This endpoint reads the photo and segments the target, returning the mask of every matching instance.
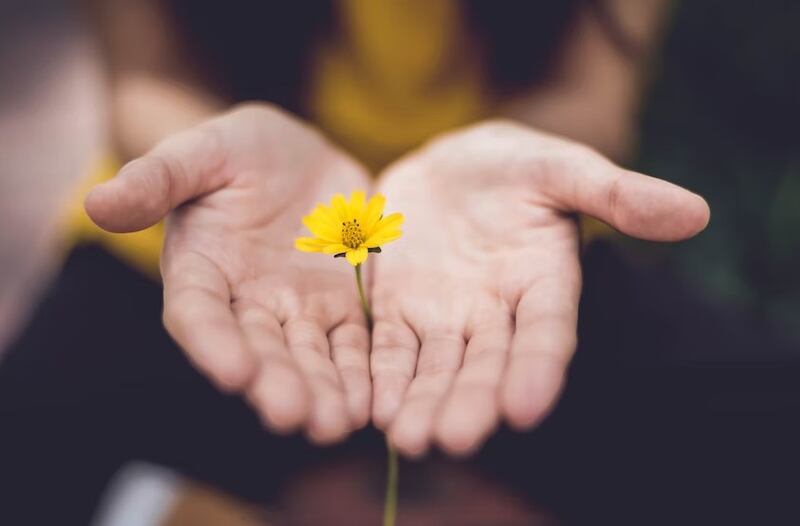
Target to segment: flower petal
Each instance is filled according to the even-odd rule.
[[[370,238],[375,235],[377,235],[384,231],[397,230],[405,219],[401,213],[393,213],[388,216],[381,218],[369,233],[367,237]]]
[[[360,221],[365,208],[365,192],[362,190],[357,190],[352,192],[349,204],[350,214],[350,219],[356,219]]]
[[[295,248],[301,251],[306,252],[322,252],[324,247],[329,245],[325,241],[314,238],[307,237],[295,238]]]
[[[324,247],[322,250],[325,254],[335,255],[341,253],[346,253],[350,248],[340,243],[335,244],[330,244]]]
[[[310,215],[303,218],[303,223],[317,238],[334,243],[341,243],[341,228],[336,228],[328,223],[327,221],[316,219]]]
[[[316,220],[325,224],[338,228],[341,223],[335,210],[331,207],[318,203],[314,210],[308,215]]]
[[[361,222],[362,228],[365,233],[369,234],[381,217],[385,204],[385,197],[379,193],[372,196],[367,205],[361,218]]]
[[[377,234],[374,234],[363,243],[363,246],[370,248],[378,247],[393,241],[401,237],[402,235],[402,231],[396,229],[394,230],[384,230]]]
[[[349,249],[346,253],[346,258],[349,263],[354,266],[358,265],[362,263],[367,259],[368,253],[367,248],[363,246],[355,249]]]
[[[345,198],[341,193],[336,193],[333,197],[331,202],[332,206],[336,213],[338,217],[339,223],[348,221],[351,219],[349,213],[349,207],[347,202]]]

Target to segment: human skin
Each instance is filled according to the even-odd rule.
[[[281,433],[302,429],[318,444],[339,441],[372,418],[400,451],[409,456],[422,455],[434,441],[453,454],[467,454],[479,446],[502,417],[520,430],[534,426],[554,404],[574,349],[580,281],[575,211],[592,215],[635,237],[672,242],[698,233],[708,221],[708,208],[701,197],[665,182],[619,168],[587,147],[510,122],[492,121],[447,134],[389,167],[378,179],[377,189],[388,195],[388,209],[406,215],[405,237],[367,261],[375,320],[370,361],[369,334],[361,312],[350,266],[326,256],[296,252],[292,240],[303,232],[300,217],[335,193],[370,187],[365,170],[311,128],[272,106],[250,103],[162,141],[156,148],[124,167],[116,178],[95,188],[86,198],[86,210],[98,225],[112,232],[139,231],[168,216],[167,233],[161,261],[165,326],[195,365],[225,390],[244,394],[268,427]]]
[[[243,106],[166,139],[148,153],[127,164],[114,179],[94,188],[85,201],[86,211],[99,226],[114,233],[141,230],[168,216],[166,236],[161,259],[165,326],[190,360],[222,389],[244,395],[270,429],[281,433],[303,428],[316,443],[336,442],[368,421],[371,395],[368,366],[369,338],[350,267],[339,260],[297,252],[292,242],[302,229],[300,218],[317,203],[335,193],[368,187],[368,176],[361,166],[335,148],[316,131],[274,107],[261,104]]]
[[[391,444],[408,456],[421,456],[434,441],[451,454],[469,454],[483,442],[502,418],[517,429],[532,429],[552,408],[563,386],[566,369],[575,350],[581,275],[576,212],[591,215],[634,237],[656,241],[679,241],[702,231],[709,219],[709,209],[703,198],[667,182],[620,168],[589,147],[508,121],[491,121],[446,134],[396,163],[382,175],[377,188],[388,196],[387,207],[405,212],[405,237],[373,261],[372,293],[375,324],[372,343],[373,417],[376,425],[387,430]]]

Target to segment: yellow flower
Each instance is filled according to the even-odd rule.
[[[364,191],[353,191],[349,203],[341,193],[333,196],[330,207],[320,203],[309,215],[303,218],[304,224],[315,237],[303,237],[295,239],[295,248],[305,252],[320,252],[338,257],[345,256],[350,265],[357,266],[364,262],[370,252],[381,253],[381,245],[398,239],[402,233],[399,228],[403,221],[402,213],[393,213],[384,218],[385,197],[380,194],[374,195],[367,204]]]

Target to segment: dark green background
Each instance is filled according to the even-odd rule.
[[[636,167],[645,172],[681,184],[707,197],[713,216],[708,229],[698,237],[669,250],[636,245],[636,250],[659,254],[708,300],[723,308],[741,311],[800,338],[800,2],[692,0],[676,4],[663,52],[652,73],[652,81],[642,117],[642,135]]]

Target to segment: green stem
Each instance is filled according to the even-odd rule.
[[[386,444],[387,450],[387,484],[384,511],[383,526],[394,526],[397,512],[398,484],[398,457],[395,449],[391,446],[387,440]]]
[[[398,486],[398,458],[395,449],[391,446],[387,440],[386,444],[387,450],[387,481],[383,522],[383,526],[394,526],[397,512]],[[368,325],[371,330],[373,323],[372,312],[364,289],[361,270],[361,264],[355,266],[356,281],[363,311],[367,320]]]
[[[357,286],[361,301],[362,308],[370,328],[372,327],[373,321],[372,314],[368,300],[366,296],[363,284],[361,269],[361,264],[355,266],[355,270]]]

